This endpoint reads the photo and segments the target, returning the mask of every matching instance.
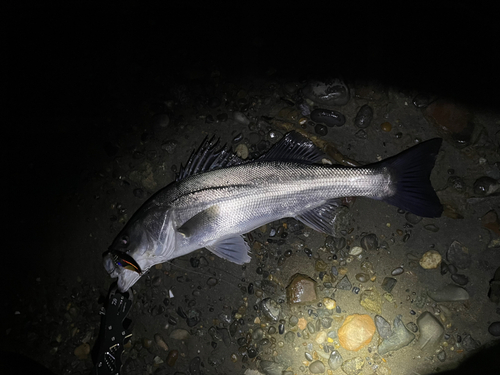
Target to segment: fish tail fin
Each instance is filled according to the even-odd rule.
[[[380,162],[377,166],[382,168],[387,167],[394,179],[395,194],[382,200],[390,204],[419,216],[426,217],[437,217],[441,216],[443,209],[442,205],[431,184],[430,179],[430,175],[435,163],[436,158],[443,140],[439,138],[436,138],[423,142],[401,153]]]

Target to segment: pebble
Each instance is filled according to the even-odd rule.
[[[208,279],[206,283],[208,286],[212,287],[218,284],[218,280],[215,278],[212,277]]]
[[[316,360],[309,365],[309,372],[313,374],[320,374],[325,372],[325,367],[323,363],[319,360]]]
[[[401,275],[404,271],[405,270],[401,267],[396,267],[398,268],[393,269],[391,273],[392,277],[393,276]]]
[[[488,331],[491,335],[496,336],[500,336],[500,321],[495,322],[491,323],[489,327],[488,326]]]
[[[460,269],[467,269],[470,265],[471,261],[471,257],[468,248],[464,246],[458,241],[454,241],[447,250],[446,257],[449,262],[453,264]]]
[[[412,102],[415,107],[418,108],[424,108],[431,104],[434,99],[431,95],[424,93],[419,93],[414,97]]]
[[[354,246],[354,248],[353,246],[349,252],[350,255],[356,256],[362,253],[363,249],[362,247],[358,246]]]
[[[408,211],[405,215],[405,218],[410,224],[415,225],[419,223],[422,219],[422,217],[421,217],[409,212]]]
[[[319,135],[320,136],[326,136],[328,134],[328,130],[326,126],[321,124],[317,124],[315,127],[315,133]]]
[[[437,291],[429,291],[428,296],[437,302],[447,302],[464,301],[469,299],[469,295],[467,291],[457,285],[451,284]]]
[[[178,350],[171,350],[168,354],[166,360],[168,366],[173,367],[174,367],[177,360],[179,356],[179,354]]]
[[[235,121],[246,126],[250,124],[250,120],[242,113],[237,111],[233,113],[233,117]]]
[[[420,266],[425,269],[434,269],[439,267],[442,259],[440,253],[434,250],[430,250],[423,254],[420,260],[419,261]]]
[[[311,80],[302,90],[305,97],[319,104],[324,104],[328,105],[341,106],[346,104],[350,98],[349,90],[346,84],[340,78],[334,78],[323,81]]]
[[[494,179],[490,177],[484,176],[475,181],[473,188],[474,193],[479,196],[487,196],[497,192],[500,188],[500,185],[497,180]]]
[[[367,128],[370,124],[372,120],[373,116],[373,110],[370,106],[365,104],[359,110],[355,118],[354,123],[358,128]]]
[[[276,301],[271,298],[265,298],[265,299],[261,301],[261,309],[266,316],[270,319],[274,321],[278,321],[281,310],[280,306]]]
[[[235,148],[235,152],[238,157],[244,160],[246,160],[247,159],[249,155],[249,151],[247,146],[245,144],[241,143]]]
[[[358,375],[362,370],[364,366],[365,362],[362,357],[357,357],[344,361],[341,367],[344,372],[348,375]]]
[[[368,281],[370,279],[368,275],[363,273],[359,273],[355,275],[356,280],[362,283],[364,283]]]
[[[382,342],[378,347],[378,354],[383,355],[391,351],[395,351],[400,349],[410,344],[414,339],[415,335],[408,330],[405,326],[402,320],[402,316],[398,315],[394,320],[393,325],[394,327],[390,336],[383,340]]]
[[[385,122],[381,124],[381,127],[380,125],[382,131],[389,132],[392,130],[392,126],[391,123],[387,122]]]
[[[336,288],[343,290],[351,290],[352,286],[352,285],[347,276],[345,275],[338,283],[336,286]]]
[[[431,352],[435,347],[440,342],[442,338],[444,333],[444,329],[442,325],[436,317],[427,311],[420,315],[417,321],[418,328],[420,332],[420,336],[417,342],[418,347],[427,351]]]
[[[446,355],[445,351],[440,351],[439,353],[438,351],[437,358],[440,362],[444,362],[446,359]]]
[[[178,143],[177,141],[173,140],[167,140],[163,142],[161,146],[161,149],[165,151],[169,154],[172,155],[177,147]]]
[[[329,127],[339,127],[345,124],[346,120],[345,116],[341,113],[334,110],[320,109],[316,109],[312,111],[310,116],[313,121],[317,123],[321,123],[326,125]]]
[[[366,235],[362,237],[360,241],[361,247],[365,250],[376,250],[378,247],[378,239],[376,235],[372,233]]]
[[[343,359],[341,355],[337,350],[333,350],[330,355],[328,361],[328,365],[330,368],[330,369],[334,371],[341,367],[342,363],[343,363]]]
[[[174,329],[176,330],[172,331],[169,337],[176,340],[188,340],[190,337],[190,335],[188,331],[183,329]]]
[[[260,362],[260,367],[262,371],[265,375],[282,375],[284,369],[282,365],[273,361],[263,360],[261,361]]]
[[[336,301],[333,299],[326,297],[323,299],[323,303],[326,309],[331,310],[335,309],[336,307]]]
[[[287,298],[288,304],[293,304],[309,302],[315,301],[317,299],[316,288],[316,282],[309,277],[305,275],[299,274],[295,274],[286,289]]]
[[[424,226],[424,230],[425,229],[432,232],[437,232],[439,231],[439,227],[435,226],[437,225],[432,224],[428,224]]]
[[[466,285],[469,281],[468,277],[462,274],[453,274],[452,273],[451,278],[456,284],[463,286]]]
[[[376,315],[374,320],[377,331],[382,338],[384,339],[389,338],[392,334],[392,329],[390,323],[381,316],[380,315]]]
[[[159,347],[165,351],[168,351],[169,349],[167,345],[163,339],[161,335],[157,334],[155,334],[154,337],[156,343]]]
[[[389,293],[391,293],[393,289],[397,282],[397,280],[393,278],[389,277],[385,277],[381,285],[382,289]]]

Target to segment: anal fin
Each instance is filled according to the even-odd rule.
[[[341,202],[341,198],[329,200],[322,205],[308,211],[302,213],[295,218],[315,230],[324,233],[328,235],[335,235],[334,224],[339,212],[339,208],[342,206]]]

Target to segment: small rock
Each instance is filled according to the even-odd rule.
[[[500,185],[498,181],[490,177],[484,176],[475,181],[473,186],[473,190],[476,195],[481,197],[493,195],[498,195],[500,189]]]
[[[468,277],[462,274],[453,274],[452,273],[451,278],[456,284],[463,286],[467,284],[469,280]]]
[[[362,253],[363,249],[362,248],[358,246],[354,246],[354,248],[353,246],[349,252],[350,255],[356,256]]]
[[[500,236],[500,222],[497,214],[495,210],[490,210],[481,218],[481,222],[484,227],[490,230],[496,234],[498,236]]]
[[[235,152],[238,157],[244,160],[246,160],[247,159],[249,155],[249,151],[247,146],[245,144],[241,143],[235,148]]]
[[[84,343],[74,349],[74,354],[77,358],[81,360],[85,360],[87,359],[90,352],[90,347],[88,343]]]
[[[446,359],[446,355],[445,351],[440,351],[439,353],[438,351],[437,358],[440,362],[444,362]]]
[[[428,296],[437,302],[447,302],[464,301],[469,299],[469,295],[466,290],[456,285],[450,284],[437,291],[433,292],[429,291]]]
[[[424,230],[425,229],[432,232],[437,232],[439,231],[439,227],[435,226],[437,225],[432,224],[428,224],[424,226]]]
[[[391,271],[391,275],[394,276],[400,275],[403,274],[404,270],[402,267],[399,267],[395,268],[395,269]]]
[[[306,303],[316,301],[317,297],[316,290],[316,282],[312,279],[305,275],[299,274],[295,274],[292,278],[289,284],[286,289],[287,299],[288,303],[291,304]]]
[[[490,288],[488,292],[488,296],[491,302],[495,303],[499,303],[500,301],[500,268],[499,266],[495,272],[493,279],[490,282]]]
[[[380,336],[384,339],[390,337],[392,334],[392,329],[390,323],[385,320],[382,316],[378,315],[376,315],[374,321],[378,332]]]
[[[360,241],[361,247],[365,250],[377,250],[378,246],[378,239],[376,235],[376,234],[371,233],[366,235],[362,237]]]
[[[489,327],[488,326],[488,331],[491,335],[496,336],[500,336],[500,321],[495,322],[491,323]]]
[[[384,289],[386,292],[391,293],[393,289],[397,282],[397,280],[393,278],[389,277],[385,277],[381,285],[382,289]]]
[[[425,269],[433,269],[438,268],[440,264],[442,259],[440,253],[434,250],[430,250],[423,254],[423,255],[419,261],[420,266]]]
[[[345,124],[346,118],[342,113],[333,110],[321,109],[315,109],[310,113],[311,120],[317,123],[321,123],[326,125],[329,127],[339,127]]]
[[[402,316],[398,315],[394,321],[394,327],[390,336],[382,341],[382,342],[378,347],[378,352],[381,356],[391,351],[395,351],[400,349],[410,344],[414,339],[415,335],[408,330],[405,326],[402,320]]]
[[[359,110],[355,118],[354,123],[358,128],[367,128],[370,124],[372,120],[373,116],[373,111],[371,107],[365,104]]]
[[[234,119],[237,122],[244,125],[248,125],[250,124],[250,120],[242,113],[237,111],[233,113]]]
[[[462,344],[465,350],[469,352],[478,349],[481,345],[481,343],[477,340],[473,339],[472,336],[467,334],[467,335],[464,336],[462,340]]]
[[[368,275],[364,273],[359,273],[355,275],[356,280],[362,283],[364,283],[368,281],[370,279]]]
[[[309,365],[309,372],[312,374],[320,374],[325,372],[325,367],[323,363],[320,360],[316,360]]]
[[[341,367],[344,372],[348,375],[358,375],[362,370],[364,366],[364,360],[360,357],[355,357],[355,358],[344,361]]]
[[[346,84],[340,79],[336,78],[323,81],[309,81],[302,91],[305,97],[319,104],[341,106],[346,104],[350,100],[349,90]]]
[[[360,297],[360,304],[367,310],[376,314],[381,314],[382,310],[381,305],[381,297],[379,293],[376,289],[368,289],[363,291]]]
[[[276,301],[271,298],[265,298],[265,299],[261,301],[261,309],[265,315],[267,317],[273,321],[278,321],[281,310],[280,306]]]
[[[176,330],[172,331],[169,337],[176,340],[188,340],[190,337],[190,335],[188,331],[183,329],[174,329]]]
[[[429,352],[433,351],[435,347],[440,342],[442,338],[444,333],[444,329],[442,325],[437,318],[427,311],[422,313],[417,320],[417,324],[420,332],[420,336],[417,342],[418,347],[422,350],[425,350]]]
[[[165,351],[167,351],[169,350],[168,346],[165,342],[160,334],[155,334],[154,337],[156,343],[159,347]]]
[[[282,375],[284,369],[283,366],[278,363],[277,363],[273,361],[264,360],[260,361],[260,367],[262,371],[263,371],[265,375]]]
[[[343,363],[343,359],[341,355],[337,350],[333,350],[330,355],[329,359],[328,360],[328,364],[331,370],[335,371],[336,370],[341,367],[342,363]]]
[[[347,316],[342,325],[338,331],[338,338],[340,343],[346,350],[357,351],[370,343],[375,332],[376,328],[372,318],[368,315],[354,314]]]
[[[405,218],[410,224],[415,225],[419,223],[422,219],[422,217],[421,217],[409,212],[408,211],[405,215]]]
[[[171,367],[174,367],[177,360],[179,356],[179,354],[178,350],[171,350],[168,354],[166,360],[167,365]]]
[[[332,310],[336,308],[336,301],[333,299],[326,297],[323,300],[323,304],[327,310]]]
[[[336,287],[337,289],[346,290],[351,290],[352,286],[352,285],[347,276],[346,274],[345,276],[343,276],[341,280],[337,283]]]
[[[315,340],[316,343],[321,345],[322,344],[327,340],[327,333],[323,331],[317,333]]]
[[[450,246],[447,252],[446,256],[448,261],[453,264],[460,269],[467,269],[470,265],[471,261],[471,257],[469,253],[469,249],[461,244],[460,242],[454,241]]]

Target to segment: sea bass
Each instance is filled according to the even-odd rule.
[[[104,266],[111,277],[118,277],[118,288],[124,293],[151,267],[202,248],[207,249],[222,258],[238,264],[250,262],[249,247],[243,235],[267,223],[287,217],[293,218],[318,231],[333,235],[333,222],[341,197],[355,196],[381,200],[417,215],[425,217],[439,217],[442,212],[442,206],[430,182],[430,177],[442,140],[437,138],[423,142],[397,155],[376,163],[360,167],[346,167],[320,164],[325,156],[310,140],[295,132],[289,132],[266,153],[253,161],[244,161],[225,149],[216,150],[217,142],[206,139],[197,151],[192,154],[186,166],[181,168],[177,180],[153,195],[131,218],[104,255]]]

